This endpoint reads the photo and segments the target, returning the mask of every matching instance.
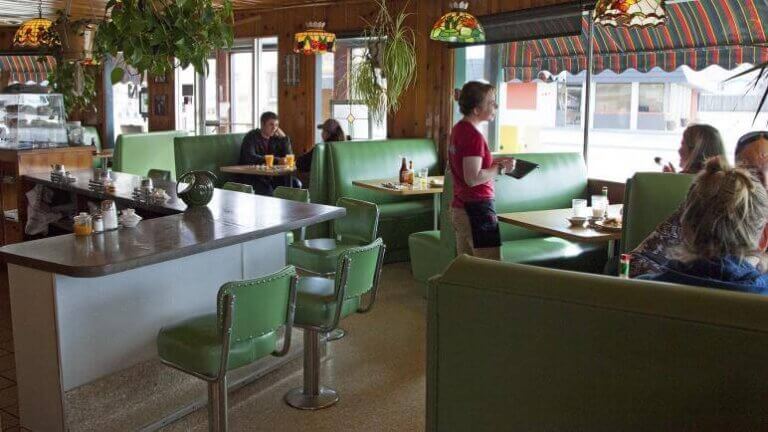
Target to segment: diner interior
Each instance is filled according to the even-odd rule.
[[[0,0],[0,431],[677,431],[768,431],[768,344],[768,259],[768,1],[754,0]]]

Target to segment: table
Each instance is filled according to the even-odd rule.
[[[572,208],[535,211],[498,214],[498,221],[508,223],[538,232],[576,242],[597,243],[608,242],[608,254],[609,258],[613,257],[615,241],[620,240],[622,235],[621,231],[611,232],[598,230],[588,226],[580,227],[572,227],[566,218],[572,216]],[[619,215],[624,204],[609,205],[609,215]],[[591,214],[591,209],[588,209],[588,214]]]
[[[296,172],[296,167],[290,167],[283,165],[276,165],[271,168],[268,168],[264,165],[235,165],[233,166],[224,166],[219,168],[221,172],[246,175],[253,175],[271,177],[279,177],[289,175]]]
[[[398,180],[389,179],[357,180],[352,182],[354,186],[398,196],[406,196],[429,195],[433,195],[433,226],[436,231],[439,227],[440,197],[443,191],[443,186],[444,176],[430,176],[428,179],[428,185],[426,189],[423,189],[409,185],[405,185],[400,189],[394,189],[383,186],[384,183],[388,183],[398,184]],[[433,186],[432,181],[436,181],[442,186]]]

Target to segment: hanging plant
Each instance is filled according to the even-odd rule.
[[[231,48],[233,41],[233,31],[231,26],[233,13],[231,0],[224,0],[215,5],[212,0],[108,0],[105,11],[112,13],[100,27],[96,38],[97,50],[103,54],[109,54],[115,57],[121,51],[126,62],[142,73],[146,71],[156,76],[163,76],[178,66],[185,68],[192,64],[196,70],[208,75],[208,59],[216,49]],[[113,81],[122,77],[123,69],[117,67],[112,76]]]
[[[361,59],[354,59],[350,74],[350,84],[352,97],[366,105],[370,116],[379,123],[387,113],[394,113],[398,111],[402,94],[414,83],[416,76],[415,35],[413,29],[405,25],[405,20],[410,14],[405,12],[407,5],[395,16],[391,14],[385,0],[376,0],[379,11],[373,22],[366,22],[365,33],[367,52]]]
[[[92,109],[97,96],[96,85],[96,77],[99,69],[93,66],[93,58],[87,59],[79,56],[89,50],[84,40],[84,33],[96,24],[90,20],[73,20],[62,10],[58,10],[56,19],[48,31],[50,40],[56,40],[57,43],[41,49],[41,55],[52,55],[56,61],[56,67],[48,74],[47,79],[54,92],[62,94],[65,112],[69,115],[76,111]],[[42,57],[39,61],[45,61]]]

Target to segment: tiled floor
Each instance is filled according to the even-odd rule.
[[[377,304],[370,313],[353,315],[342,321],[342,326],[348,333],[344,339],[329,344],[327,360],[321,365],[321,383],[335,388],[340,393],[341,401],[331,408],[313,412],[301,411],[290,408],[283,401],[283,395],[290,389],[301,385],[301,372],[295,373],[281,379],[258,381],[230,394],[229,407],[230,431],[269,430],[273,432],[400,431],[418,432],[424,430],[425,410],[426,302],[418,293],[408,263],[385,266]],[[20,431],[19,426],[10,317],[8,306],[7,277],[4,269],[0,269],[0,410],[3,430]],[[206,411],[200,410],[166,427],[164,431],[207,431]]]
[[[3,431],[14,431],[27,430],[19,427],[17,396],[13,341],[8,288],[6,269],[4,265],[0,270],[0,420]]]

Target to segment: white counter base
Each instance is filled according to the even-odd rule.
[[[240,244],[97,278],[75,278],[36,270],[12,264],[8,266],[21,425],[35,431],[65,431],[66,414],[64,392],[156,357],[156,337],[160,328],[200,314],[215,312],[216,294],[224,282],[253,278],[277,271],[285,265],[285,237],[283,233]]]

